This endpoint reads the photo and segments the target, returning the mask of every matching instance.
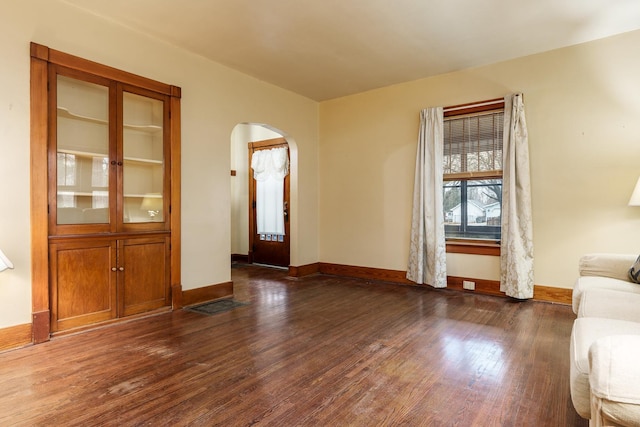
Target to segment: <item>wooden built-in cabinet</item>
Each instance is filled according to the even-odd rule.
[[[142,313],[171,305],[169,282],[169,237],[157,237],[138,237],[115,240],[111,238],[91,237],[84,239],[59,239],[50,244],[51,310],[51,331],[55,332],[113,319]]]
[[[172,292],[179,292],[179,151],[180,89],[92,62],[32,43],[32,181],[32,213],[34,266],[42,262],[46,267],[46,296],[44,286],[34,286],[34,324],[37,313],[48,312],[50,332],[62,331],[172,306]],[[34,278],[45,276],[41,267],[34,267]],[[44,329],[41,323],[33,327],[38,330]]]

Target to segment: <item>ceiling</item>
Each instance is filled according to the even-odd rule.
[[[640,0],[278,0],[60,0],[72,5],[185,49],[244,73],[318,101],[326,100],[411,80],[515,58],[597,39],[640,28]]]

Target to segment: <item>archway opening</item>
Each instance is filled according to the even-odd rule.
[[[230,246],[231,262],[249,262],[249,231],[250,227],[249,222],[250,201],[249,186],[249,176],[250,172],[248,143],[278,138],[284,138],[288,144],[290,160],[290,199],[289,210],[290,232],[290,265],[293,265],[296,255],[297,242],[296,238],[297,208],[296,203],[298,199],[297,194],[297,146],[292,137],[280,130],[266,124],[254,123],[239,123],[234,128],[231,134],[231,158],[230,213]]]

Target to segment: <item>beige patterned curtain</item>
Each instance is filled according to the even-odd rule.
[[[415,175],[410,250],[407,274],[408,279],[419,284],[427,284],[437,288],[446,287],[446,253],[442,191],[443,179],[443,107],[428,108],[421,111]]]
[[[513,94],[505,97],[504,120],[503,167],[503,184],[501,242],[501,278],[500,289],[509,296],[519,299],[525,299],[532,298],[534,290],[533,251],[533,237],[531,207],[530,176],[528,146],[528,139],[523,98],[522,94]]]

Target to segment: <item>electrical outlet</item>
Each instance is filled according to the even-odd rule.
[[[471,281],[466,281],[465,279],[463,282],[463,289],[468,290],[475,290],[475,282]]]

